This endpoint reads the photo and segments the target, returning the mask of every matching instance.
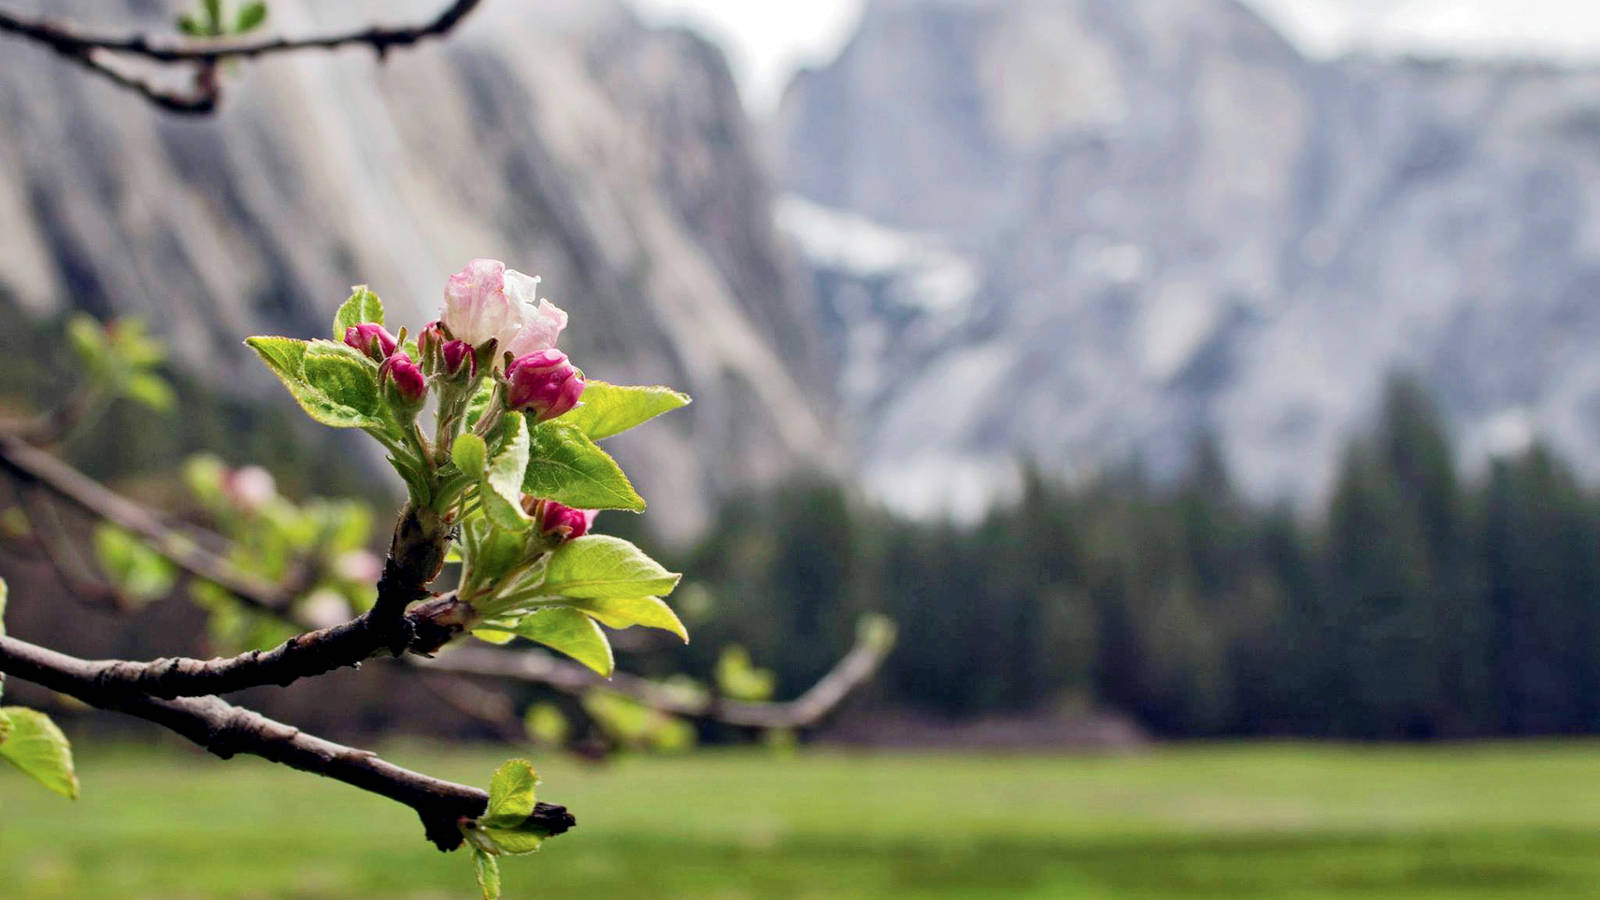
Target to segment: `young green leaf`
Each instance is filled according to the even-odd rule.
[[[463,473],[477,479],[483,476],[487,462],[487,446],[481,437],[471,432],[464,432],[454,439],[451,449],[452,460]]]
[[[475,874],[482,896],[484,900],[497,900],[501,895],[501,882],[497,858],[474,846],[472,850]]]
[[[480,825],[492,827],[510,827],[521,823],[535,810],[535,788],[538,783],[538,777],[530,761],[523,759],[513,759],[505,762],[497,769],[491,780],[487,810],[479,820]]]
[[[494,396],[496,388],[496,382],[491,378],[484,378],[468,401],[465,412],[465,423],[468,428],[475,427]]]
[[[474,516],[462,523],[462,535],[467,564],[471,571],[472,579],[480,583],[494,581],[522,562],[527,548],[527,535],[495,528],[486,519]]]
[[[176,405],[176,395],[171,386],[164,378],[147,372],[139,372],[128,376],[126,380],[121,386],[122,393],[130,399],[156,412],[168,412]]]
[[[303,363],[303,370],[307,382],[335,403],[376,419],[382,414],[383,404],[380,398],[375,367],[357,351],[341,343],[314,341],[307,348]]]
[[[96,364],[104,353],[109,342],[104,327],[92,317],[83,313],[76,313],[67,320],[65,332],[70,345],[81,360],[91,365]]]
[[[576,600],[571,603],[573,607],[584,611],[604,625],[614,629],[622,629],[634,626],[662,629],[671,632],[688,644],[689,639],[687,631],[681,620],[665,602],[653,596],[622,598],[599,598]]]
[[[566,715],[555,704],[548,702],[540,702],[532,705],[525,711],[523,719],[525,729],[529,738],[538,745],[549,747],[560,747],[566,743],[571,733],[571,725]]]
[[[352,294],[339,308],[334,319],[333,328],[333,340],[342,341],[348,328],[357,324],[366,323],[384,324],[384,309],[379,297],[364,285],[357,285],[352,288]],[[240,10],[240,21],[244,20],[246,12],[253,6],[259,7],[261,18],[265,17],[265,4],[255,3]]]
[[[23,707],[6,707],[0,709],[10,726],[4,740],[0,745],[0,757],[35,779],[47,788],[70,799],[76,799],[79,788],[69,743],[58,727],[43,713]]]
[[[561,421],[578,428],[592,439],[599,440],[632,428],[666,412],[685,406],[691,402],[689,395],[661,386],[622,386],[599,381],[588,381],[585,387],[580,405],[562,416]]]
[[[549,835],[548,830],[535,826],[520,825],[510,828],[502,828],[484,827],[483,832],[494,844],[501,853],[509,855],[521,855],[536,852]]]
[[[254,0],[245,4],[238,10],[234,28],[234,33],[244,33],[254,29],[261,25],[267,19],[267,7],[263,0]],[[364,321],[378,321],[381,325],[381,320],[369,320]]]
[[[614,660],[609,643],[604,633],[594,621],[581,611],[566,607],[550,607],[535,611],[518,620],[513,630],[519,635],[563,653],[582,663],[603,676],[610,677],[614,668]]]
[[[320,423],[334,427],[375,428],[385,424],[376,416],[377,390],[375,376],[354,351],[342,355],[332,348],[343,346],[325,342],[309,342],[281,337],[255,336],[244,342],[255,351],[308,415]],[[364,405],[362,409],[327,394],[312,382],[306,371],[314,348],[318,381],[342,392],[348,390],[349,398]],[[351,363],[362,370],[366,384],[350,369]]]
[[[532,427],[530,455],[522,486],[527,493],[580,509],[618,509],[640,512],[646,505],[615,461],[577,427],[556,419]]]
[[[168,560],[126,531],[106,523],[100,523],[94,530],[92,540],[98,562],[105,575],[124,597],[142,604],[168,595],[176,579],[176,569]]]
[[[527,420],[521,416],[511,416],[503,421],[504,444],[483,469],[479,490],[480,501],[487,519],[499,528],[516,531],[528,528],[532,521],[522,508],[520,501],[523,476],[528,464],[530,443]]]
[[[719,690],[725,695],[736,699],[750,701],[764,701],[770,698],[776,687],[776,673],[754,666],[747,651],[739,645],[729,645],[723,649],[715,669],[715,675]]]
[[[589,535],[564,543],[551,553],[541,592],[547,595],[579,599],[639,598],[670,594],[682,576],[668,571],[629,541],[606,535]]]

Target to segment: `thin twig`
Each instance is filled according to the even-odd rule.
[[[456,0],[429,21],[411,26],[368,26],[345,32],[301,38],[220,38],[183,42],[159,40],[143,33],[120,36],[91,35],[66,22],[0,10],[0,30],[43,45],[59,55],[171,112],[204,115],[215,110],[221,94],[216,68],[218,61],[313,49],[329,50],[352,45],[369,46],[381,60],[392,47],[409,45],[450,32],[477,7],[482,0]],[[186,90],[163,88],[122,68],[107,58],[137,57],[161,64],[191,64],[193,86]]]
[[[92,663],[7,636],[0,636],[0,671],[99,707],[129,714],[160,724],[224,759],[243,753],[256,756],[297,769],[329,777],[410,806],[421,817],[427,838],[442,850],[451,850],[461,845],[460,820],[478,818],[486,809],[488,796],[481,790],[428,776],[385,762],[371,752],[336,744],[213,697],[166,699],[105,693]],[[575,826],[575,819],[561,806],[539,803],[529,821],[554,836]]]
[[[411,45],[449,32],[480,4],[481,0],[456,0],[426,23],[408,26],[373,25],[333,34],[300,38],[214,39],[178,42],[161,41],[143,33],[115,36],[85,34],[72,24],[41,18],[31,18],[0,10],[0,32],[9,32],[47,45],[61,53],[79,53],[98,50],[138,56],[163,63],[225,60],[229,58],[245,58],[310,49],[333,49],[348,45],[367,45],[382,57],[391,47]]]
[[[603,679],[587,669],[531,647],[507,651],[478,646],[459,647],[432,659],[406,659],[425,669],[456,674],[537,682],[577,696],[595,688],[619,693],[657,710],[691,718],[706,718],[738,726],[761,728],[802,728],[814,726],[834,710],[849,694],[872,677],[891,649],[891,644],[862,633],[848,653],[830,671],[801,696],[788,702],[759,702],[735,700],[675,688],[624,672],[615,672],[610,679]]]

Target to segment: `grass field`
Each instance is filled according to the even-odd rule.
[[[635,758],[601,768],[553,758],[543,763],[543,797],[572,807],[580,829],[505,867],[507,897],[1117,897],[1469,897],[1600,897],[1600,743],[1544,743],[1420,748],[1360,748],[1305,745],[1189,745],[1124,757],[976,757],[718,752],[668,759]],[[249,759],[225,763],[185,751],[82,746],[79,763],[84,796],[72,804],[0,770],[0,898],[473,897],[469,859],[429,849],[410,811],[357,791]],[[396,761],[482,785],[504,753],[491,749],[439,752],[415,746],[390,748]]]

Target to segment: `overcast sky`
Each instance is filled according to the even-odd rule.
[[[1310,54],[1331,55],[1357,47],[1393,52],[1540,57],[1600,60],[1600,0],[1245,0],[1275,21]],[[714,38],[726,48],[749,102],[757,112],[769,109],[796,66],[826,62],[847,39],[860,12],[861,0],[633,0],[648,19],[659,23],[690,24]]]

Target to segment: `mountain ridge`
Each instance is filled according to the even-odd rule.
[[[931,241],[970,264],[979,282],[961,318],[907,311],[903,272],[857,276],[823,264],[816,275],[826,315],[883,332],[883,382],[848,385],[844,406],[874,412],[855,421],[866,481],[902,509],[953,505],[903,478],[908,469],[967,472],[991,493],[1015,484],[1013,460],[1026,456],[1060,473],[1086,472],[1139,457],[1158,473],[1180,470],[1199,434],[1216,433],[1238,477],[1256,497],[1315,498],[1328,488],[1344,441],[1367,421],[1390,371],[1416,372],[1440,398],[1473,466],[1542,435],[1600,476],[1600,367],[1585,350],[1600,339],[1600,311],[1584,301],[1600,284],[1600,171],[1593,149],[1600,117],[1600,71],[1552,67],[1305,57],[1258,15],[1231,0],[1053,0],[899,0],[870,3],[860,30],[833,63],[796,77],[776,122],[782,186],[809,203]],[[971,408],[972,398],[1005,406],[1006,416]]]

